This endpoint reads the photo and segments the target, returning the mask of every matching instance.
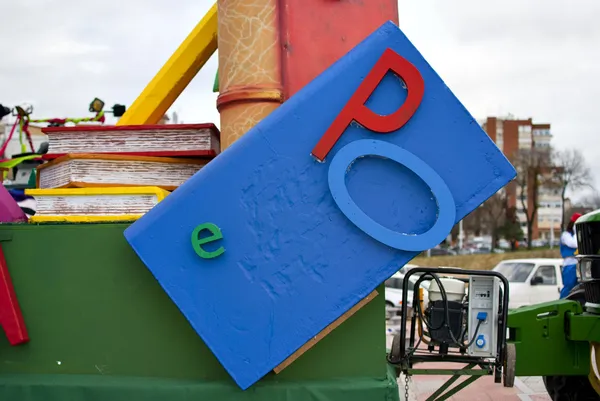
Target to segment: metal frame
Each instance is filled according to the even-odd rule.
[[[451,369],[408,369],[407,373],[410,375],[414,374],[429,375],[453,375],[447,381],[430,396],[425,401],[441,401],[446,400],[454,395],[481,377],[491,374],[490,369],[485,367],[485,365],[479,365],[481,369],[472,369],[478,364],[472,363],[459,370]],[[470,376],[469,378],[450,389],[449,388],[462,376]]]
[[[495,382],[499,384],[502,380],[502,372],[507,341],[506,340],[509,292],[509,284],[507,279],[500,273],[493,271],[474,271],[462,269],[444,268],[432,268],[418,267],[409,270],[404,276],[402,300],[402,311],[399,338],[399,352],[396,360],[392,359],[389,362],[399,367],[401,371],[408,375],[422,374],[439,375],[453,375],[450,379],[427,400],[444,400],[453,395],[480,377],[495,373]],[[411,329],[408,347],[407,351],[407,335],[408,291],[409,277],[420,272],[424,276],[419,278],[415,285],[416,289],[413,293],[413,305],[420,301],[418,290],[422,281],[427,278],[427,273],[437,277],[442,276],[448,277],[454,275],[474,276],[497,277],[503,284],[502,311],[499,317],[499,323],[496,354],[495,362],[489,362],[484,358],[476,356],[449,354],[442,355],[434,354],[420,355],[406,352],[415,348],[416,313],[411,317]],[[413,369],[412,365],[420,362],[442,362],[465,363],[469,365],[462,369]],[[444,394],[443,393],[462,375],[472,376]],[[471,369],[477,365],[482,369]]]

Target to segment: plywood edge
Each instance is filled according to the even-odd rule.
[[[307,342],[289,357],[272,370],[277,374],[278,374],[293,363],[297,359],[344,322],[352,316],[359,310],[375,298],[378,294],[377,290],[375,290],[360,301],[336,320],[320,332],[312,339]]]

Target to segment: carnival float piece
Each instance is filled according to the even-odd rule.
[[[459,221],[516,176],[515,170],[424,58],[397,27],[397,1],[335,2],[288,0],[218,2],[204,18],[114,127],[48,127],[49,146],[36,173],[36,188],[26,190],[41,206],[28,220],[10,197],[4,197],[0,242],[0,323],[10,341],[0,343],[0,398],[14,400],[72,399],[77,400],[398,400],[397,374],[428,374],[412,365],[422,362],[465,362],[465,369],[442,369],[455,377],[434,396],[445,400],[462,386],[441,394],[461,375],[490,376],[510,387],[519,371],[518,337],[505,338],[506,328],[519,327],[507,312],[508,286],[502,276],[486,272],[454,271],[468,276],[467,283],[440,278],[437,269],[422,269],[423,279],[433,280],[428,301],[415,292],[417,312],[408,323],[405,301],[401,331],[386,353],[384,335],[384,300],[379,295],[383,281],[424,250],[439,244]],[[218,107],[222,117],[220,133],[213,124],[156,125],[165,112],[219,46]],[[418,351],[422,340],[427,341],[429,356]]]

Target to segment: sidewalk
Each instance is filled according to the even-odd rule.
[[[506,388],[501,384],[495,384],[493,378],[489,376],[479,379],[460,391],[449,399],[455,401],[463,400],[476,401],[490,401],[494,400],[517,401],[551,401],[546,392],[541,378],[531,377],[516,378],[514,388]],[[409,401],[424,401],[438,389],[450,377],[434,376],[413,376],[409,382]],[[400,392],[400,399],[404,401],[404,377],[398,378],[398,384]],[[418,366],[426,368],[428,364],[423,364]],[[462,367],[460,365],[452,367]],[[465,379],[460,379],[460,383]]]

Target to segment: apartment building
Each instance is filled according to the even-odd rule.
[[[488,117],[482,122],[482,127],[491,138],[509,159],[520,149],[536,149],[542,151],[550,151],[552,137],[550,124],[542,124],[534,123],[531,118],[524,120],[509,116],[504,118]],[[533,226],[533,239],[544,239],[559,238],[561,229],[562,202],[559,189],[541,187],[538,191],[538,210]],[[522,206],[521,195],[521,188],[511,182],[506,188],[509,207],[516,207],[516,216],[524,233],[527,233],[526,217]],[[527,195],[524,200],[529,210],[533,207],[532,188],[526,188]]]

